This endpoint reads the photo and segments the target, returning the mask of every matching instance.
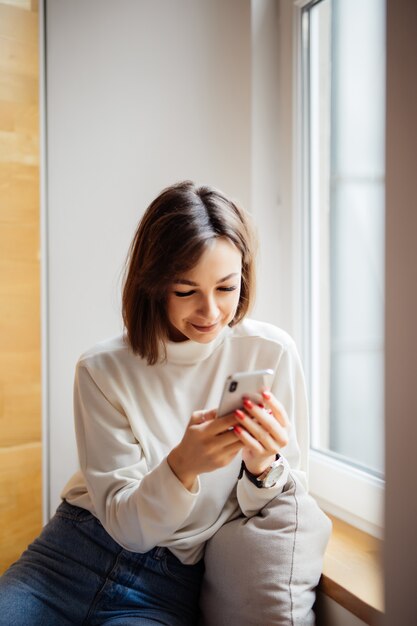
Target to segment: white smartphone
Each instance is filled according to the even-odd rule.
[[[237,409],[242,408],[242,403],[243,397],[249,398],[255,403],[262,403],[262,398],[260,391],[263,387],[270,388],[274,373],[272,369],[259,370],[244,372],[239,372],[227,377],[224,387],[218,411],[218,417],[232,413]]]

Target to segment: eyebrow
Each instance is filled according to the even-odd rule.
[[[173,281],[176,284],[182,284],[192,286],[198,286],[198,284],[192,281],[187,279],[178,278]],[[217,281],[216,284],[219,284],[226,281],[231,278],[240,275],[237,273],[232,273]]]

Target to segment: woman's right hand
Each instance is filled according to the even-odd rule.
[[[191,490],[197,476],[202,473],[207,473],[228,465],[243,446],[232,429],[238,422],[233,414],[216,419],[217,413],[215,409],[209,411],[197,411],[193,413],[180,443],[169,453],[167,460],[171,469],[188,490]]]

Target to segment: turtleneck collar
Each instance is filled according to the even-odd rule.
[[[165,344],[167,360],[168,363],[188,365],[194,364],[204,360],[209,357],[231,332],[231,327],[225,326],[214,340],[208,343],[201,343],[190,340],[179,342],[166,341]]]

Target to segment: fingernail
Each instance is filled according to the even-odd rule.
[[[253,408],[253,404],[250,400],[245,398],[243,401],[244,406],[249,409],[251,409]]]
[[[242,430],[242,428],[240,426],[236,425],[233,429],[236,433],[241,434]]]
[[[245,419],[245,414],[241,411],[238,409],[236,410],[235,411],[235,415],[238,419],[243,420]]]
[[[264,390],[262,393],[262,396],[267,400],[269,400],[271,397],[271,395],[269,391]]]
[[[260,403],[258,403],[257,406],[261,408],[265,408],[264,404]]]

